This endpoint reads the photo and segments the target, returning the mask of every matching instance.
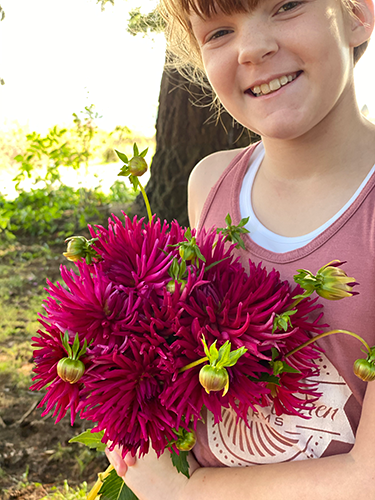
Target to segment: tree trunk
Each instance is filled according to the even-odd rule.
[[[214,117],[214,110],[210,109],[210,97],[202,97],[202,91],[188,82],[176,72],[163,72],[159,101],[159,108],[156,126],[156,150],[151,167],[151,176],[146,188],[146,192],[149,198],[152,210],[159,217],[168,221],[175,219],[183,226],[188,225],[187,208],[187,183],[189,175],[194,166],[203,158],[213,152],[221,150],[247,146],[251,140],[249,133],[237,124],[233,125],[231,117],[223,112],[218,124]],[[147,215],[142,197],[138,196],[131,209],[132,214]]]

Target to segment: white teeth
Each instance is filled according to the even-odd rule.
[[[281,86],[281,83],[279,79],[275,79],[270,82],[269,86],[272,91],[278,90]]]
[[[271,90],[268,84],[265,83],[260,86],[261,90],[261,91],[263,94],[267,94],[271,92]]]
[[[286,85],[288,82],[289,81],[287,76],[282,76],[280,79],[281,86],[282,85]]]
[[[268,83],[264,83],[259,86],[255,86],[251,89],[252,93],[256,95],[256,96],[261,95],[265,95],[277,90],[281,87],[289,83],[294,80],[297,76],[297,74],[290,75],[285,75],[279,78],[273,80]]]

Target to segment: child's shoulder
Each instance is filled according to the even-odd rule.
[[[211,189],[219,179],[224,171],[230,163],[244,148],[238,148],[216,152],[204,158],[195,166],[190,175],[188,187],[188,204],[189,218],[191,227],[195,227],[197,224],[206,199]]]

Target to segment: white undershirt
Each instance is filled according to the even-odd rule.
[[[255,149],[251,156],[250,165],[242,184],[240,195],[240,210],[242,219],[250,216],[249,222],[245,226],[250,232],[251,239],[260,246],[276,253],[284,253],[305,246],[314,239],[340,217],[356,199],[371,176],[375,171],[375,164],[371,170],[349,201],[330,219],[324,224],[315,230],[307,234],[296,237],[288,237],[279,235],[266,228],[257,218],[253,210],[251,200],[251,194],[254,180],[265,154],[264,147],[261,142]]]

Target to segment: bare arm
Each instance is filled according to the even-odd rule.
[[[369,383],[366,395],[355,445],[350,453],[331,457],[241,468],[201,468],[192,458],[190,479],[176,472],[166,451],[158,460],[153,452],[141,459],[128,458],[128,467],[118,455],[114,456],[115,452],[108,453],[108,457],[116,469],[140,500],[226,500],[342,500],[373,499],[375,488],[375,383]]]
[[[191,228],[197,227],[202,210],[205,202],[211,189],[220,177],[223,172],[235,156],[239,153],[240,149],[231,150],[221,151],[208,156],[199,162],[193,170],[190,175],[188,187],[188,210],[190,225]]]
[[[204,500],[212,498],[216,500],[224,500],[232,498],[238,500],[272,500],[276,498],[280,500],[354,500],[362,498],[375,498],[375,419],[374,415],[375,403],[375,384],[369,384],[364,404],[355,444],[350,453],[325,458],[243,468],[198,468],[187,482],[179,500]]]

